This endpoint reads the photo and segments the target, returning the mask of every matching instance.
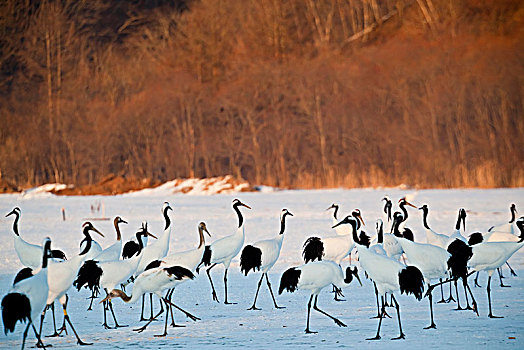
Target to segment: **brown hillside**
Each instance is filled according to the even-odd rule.
[[[99,183],[110,174],[157,183],[173,178],[208,177],[230,174],[254,184],[304,188],[334,186],[389,186],[403,183],[421,187],[472,187],[524,186],[524,170],[519,166],[524,160],[523,85],[524,71],[523,36],[524,6],[521,1],[469,0],[457,2],[445,0],[267,1],[211,0],[143,3],[108,1],[77,2],[73,1],[28,2],[8,0],[0,5],[0,75],[0,170],[4,179],[21,186],[52,182],[73,183],[79,187]]]

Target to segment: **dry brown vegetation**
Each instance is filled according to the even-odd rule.
[[[227,174],[258,184],[288,187],[373,186],[406,184],[423,187],[472,187],[524,186],[524,92],[523,1],[514,0],[305,0],[287,1],[273,0],[127,1],[101,0],[22,1],[7,0],[0,3],[0,178],[23,187],[52,181],[82,185],[95,184],[111,174],[153,183],[179,177],[208,177]]]

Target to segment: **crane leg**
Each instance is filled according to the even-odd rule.
[[[147,327],[150,323],[152,323],[154,319],[158,318],[164,311],[162,308],[159,313],[153,318],[149,320],[148,321],[145,325],[139,328],[135,329],[132,330],[135,331],[139,333],[143,332]]]
[[[315,298],[314,302],[313,309],[319,312],[332,319],[335,323],[337,325],[341,327],[347,327],[345,324],[338,319],[330,315],[326,312],[322,310],[317,307],[318,295],[316,295]]]
[[[371,317],[372,319],[377,318],[386,317],[391,318],[391,317],[384,308],[384,314],[385,315],[381,316],[381,309],[379,301],[378,292],[375,282],[373,282],[375,291],[377,307],[377,316]],[[382,302],[384,302],[384,298],[382,298]]]
[[[176,308],[177,309],[186,315],[186,317],[187,317],[194,321],[200,320],[200,318],[196,316],[195,316],[176,305],[169,300],[165,298],[162,298],[166,304]]]
[[[144,310],[145,298],[145,294],[142,295],[142,299],[141,312],[140,321],[147,321],[144,316]]]
[[[339,288],[334,285],[333,286],[333,287],[335,295],[334,300],[337,301],[346,301],[343,299],[338,299],[339,295],[340,297],[344,297],[344,296],[342,292],[341,288]]]
[[[277,304],[272,290],[271,285],[269,281],[268,275],[269,274],[265,273],[267,284],[271,295],[274,303],[274,305],[276,309],[281,309],[286,307],[278,306]]]
[[[491,297],[491,287],[490,289],[491,276],[488,277],[487,287],[487,291],[489,307],[489,312],[488,317],[491,318],[504,318],[500,316],[495,316],[492,314]]]
[[[28,322],[28,323],[23,333],[23,339],[21,349],[23,350],[25,346],[25,342],[27,337],[28,331],[31,324],[31,322]]]
[[[163,333],[158,335],[153,335],[156,337],[165,337],[167,334],[167,326],[169,317],[169,313],[170,307],[165,300],[164,302],[166,305],[166,309],[165,322],[164,331]],[[169,294],[169,291],[168,292]]]
[[[212,280],[210,273],[210,270],[217,265],[216,263],[212,265],[206,270],[212,289],[212,296],[214,301],[219,302],[214,286]]]
[[[450,282],[450,291],[449,291],[450,293],[449,298],[445,301],[448,303],[452,301],[455,302],[455,300],[452,295],[452,286]]]
[[[400,334],[398,337],[392,338],[392,340],[405,339],[405,335],[402,331],[401,322],[400,311],[400,307],[398,303],[392,293],[392,299],[394,300],[397,312],[398,320],[399,324],[399,328]]]
[[[472,299],[472,310],[476,313],[478,317],[479,315],[477,304],[472,293],[471,288],[470,288],[468,283],[467,282],[467,277],[464,283],[465,285],[465,286],[469,292]]]
[[[224,274],[224,279],[225,295],[225,300],[224,304],[237,304],[235,303],[228,302],[227,283],[227,276],[228,268],[226,268]]]
[[[171,322],[171,327],[185,327],[185,325],[180,325],[176,324],[174,318],[172,302],[171,303],[172,296],[174,292],[175,288],[171,288],[166,295],[166,299],[170,302],[167,304],[166,305],[171,315],[172,323]]]
[[[368,338],[365,340],[377,340],[381,339],[380,334],[380,330],[383,317],[384,313],[385,313],[385,309],[384,296],[381,297],[382,301],[382,311],[380,314],[378,327],[376,336],[372,338]]]
[[[444,299],[443,288],[442,284],[440,285],[441,293],[441,300],[436,303],[446,303],[446,300]],[[440,278],[440,282],[442,282],[442,278]]]
[[[41,334],[38,333],[34,325],[34,324],[30,318],[29,321],[28,327],[30,323],[35,334],[36,339],[37,337],[37,342],[36,347],[38,348],[42,348],[45,350],[46,348],[45,344],[42,342],[41,338]],[[23,350],[23,345],[22,348]]]
[[[454,283],[456,292],[457,300],[457,308],[454,310],[463,310],[463,309],[460,305],[460,300],[458,290],[457,278],[456,280],[455,278]]]
[[[307,322],[305,332],[306,334],[310,334],[317,333],[317,332],[312,331],[309,329],[310,317],[311,304],[313,297],[313,295],[311,295],[308,303],[308,307]]]
[[[111,300],[110,298],[107,302],[115,323],[115,328],[126,327],[128,326],[126,325],[119,325],[117,321],[116,316],[115,316]]]
[[[256,307],[256,301],[258,296],[259,290],[261,286],[264,275],[264,273],[263,273],[258,283],[257,289],[255,297],[253,304],[248,310],[260,310],[260,309]]]
[[[429,300],[430,312],[431,322],[430,326],[424,327],[424,329],[435,329],[437,328],[434,322],[433,312],[432,301],[432,292],[430,292],[429,295]],[[442,285],[441,286],[442,288]]]
[[[509,262],[506,262],[506,264],[510,270],[511,275],[513,276],[517,276],[517,275],[514,270],[513,270],[509,264]]]
[[[499,277],[500,283],[500,287],[512,287],[508,285],[504,285],[503,283],[503,280],[501,279],[505,278],[502,274],[501,268],[497,268],[497,270]]]
[[[67,313],[66,306],[68,305],[64,304],[63,306],[64,318],[64,322],[67,321],[67,322],[71,328],[77,339],[77,343],[80,345],[92,345],[92,343],[87,343],[82,341],[79,336],[74,327]],[[64,328],[65,330],[65,327]]]

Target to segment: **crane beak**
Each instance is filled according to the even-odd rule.
[[[344,220],[341,221],[333,226],[331,227],[334,228],[335,228],[343,224],[348,223]]]
[[[253,209],[251,207],[243,203],[241,203],[241,205],[249,209]]]
[[[295,216],[290,212],[288,210],[287,214],[291,216]]]
[[[7,217],[15,213],[15,212],[14,208],[12,211],[5,215],[7,216],[4,217]]]
[[[364,227],[365,225],[364,221],[360,214],[357,216],[357,217],[362,224]]]
[[[119,222],[121,223],[128,224],[128,222],[122,219],[121,218]]]
[[[414,208],[419,209],[417,207],[406,200],[406,204]]]
[[[157,237],[149,232],[146,231],[146,235],[154,238],[157,239]]]
[[[210,238],[211,236],[211,235],[207,229],[208,228],[204,227],[204,231],[207,233]]]
[[[97,229],[93,227],[92,227],[89,229],[97,233],[101,236],[104,237],[104,235]]]

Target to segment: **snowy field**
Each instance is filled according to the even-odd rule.
[[[486,273],[481,274],[480,283],[484,288],[474,288],[472,278],[470,283],[479,306],[480,318],[471,311],[454,311],[455,304],[435,304],[434,312],[437,330],[423,330],[429,323],[428,299],[417,301],[412,296],[398,295],[406,340],[394,341],[389,339],[398,335],[398,326],[394,309],[387,309],[392,318],[383,320],[380,341],[371,342],[364,339],[375,335],[377,325],[375,299],[371,282],[359,271],[363,286],[354,281],[344,292],[346,301],[335,303],[328,287],[319,296],[319,307],[347,324],[347,328],[340,328],[324,316],[312,310],[310,327],[319,334],[304,335],[309,291],[277,294],[277,302],[286,309],[275,310],[266,286],[262,285],[257,305],[262,311],[246,311],[253,301],[260,273],[251,273],[246,277],[240,274],[237,256],[229,271],[229,300],[239,304],[226,306],[212,301],[209,282],[203,272],[195,279],[179,286],[174,295],[174,302],[199,317],[195,323],[176,311],[175,318],[185,328],[168,328],[168,337],[158,338],[153,335],[162,333],[164,315],[141,334],[131,331],[139,325],[140,302],[129,305],[114,299],[115,311],[119,322],[130,327],[107,330],[102,327],[102,306],[97,303],[92,311],[87,311],[89,292],[70,288],[69,314],[83,340],[94,343],[92,349],[130,349],[247,347],[252,348],[336,348],[349,347],[385,349],[396,348],[524,348],[524,250],[520,250],[509,260],[519,277],[510,277],[506,268],[504,282],[512,288],[500,288],[497,277],[492,282],[493,314],[505,317],[501,319],[489,319],[486,289]],[[238,197],[253,210],[243,210],[245,220],[246,244],[278,235],[280,210],[287,207],[295,216],[289,217],[280,259],[270,273],[273,289],[277,292],[281,273],[289,267],[301,264],[301,246],[310,235],[332,235],[330,212],[324,210],[334,202],[340,204],[341,218],[355,208],[359,208],[366,223],[366,232],[374,234],[375,220],[381,216],[382,205],[381,198],[387,193],[395,201],[407,194],[414,205],[428,204],[430,210],[428,221],[434,231],[450,234],[453,230],[458,207],[467,208],[466,232],[485,231],[492,225],[509,221],[509,203],[515,203],[524,215],[524,189],[468,190],[428,190],[418,191],[394,189],[374,190],[373,189],[346,190],[285,191],[212,195],[175,195],[161,191],[110,196],[83,196],[60,197],[44,194],[0,195],[0,286],[2,297],[9,290],[14,276],[21,266],[13,246],[12,217],[3,217],[16,206],[21,207],[20,234],[27,241],[40,244],[46,235],[52,238],[54,248],[62,249],[70,257],[79,252],[79,243],[82,238],[81,225],[87,218],[113,217],[119,215],[130,223],[121,226],[124,242],[132,238],[143,220],[147,220],[152,234],[161,234],[163,226],[161,207],[164,201],[169,201],[174,210],[170,215],[174,220],[169,252],[182,251],[198,245],[197,224],[204,220],[212,236],[211,241],[234,232],[238,220],[231,207],[232,199]],[[425,242],[425,235],[422,229],[422,212],[408,207],[410,215],[407,226],[413,229],[416,241]],[[113,243],[116,237],[111,221],[91,220],[106,236],[94,238],[104,247]],[[0,349],[19,349],[24,327],[18,324],[14,334],[0,335]],[[56,349],[77,348],[75,337],[70,333],[65,337],[44,339]],[[223,301],[223,269],[221,264],[211,271],[219,299]],[[43,334],[52,333],[52,319],[48,313]],[[35,343],[31,332],[26,345],[30,348]],[[92,213],[90,207],[101,205],[100,212]],[[57,311],[57,324],[62,324],[62,312]],[[441,299],[438,287],[434,292],[435,300]],[[62,220],[61,208],[65,209],[66,221]]]

